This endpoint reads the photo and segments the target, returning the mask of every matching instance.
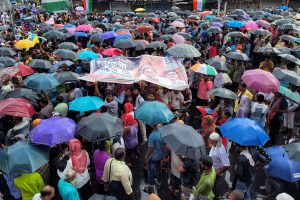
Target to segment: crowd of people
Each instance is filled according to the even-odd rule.
[[[73,200],[87,200],[96,194],[113,196],[119,200],[140,199],[140,195],[133,187],[138,170],[144,170],[146,175],[146,185],[142,188],[149,200],[170,199],[192,200],[201,199],[223,199],[238,200],[255,198],[254,183],[258,173],[271,159],[262,146],[244,145],[227,139],[219,127],[234,118],[248,118],[257,122],[268,131],[270,139],[263,147],[271,147],[297,141],[294,118],[299,108],[299,88],[300,82],[297,38],[300,34],[295,25],[300,14],[274,9],[263,11],[251,11],[250,17],[247,13],[217,16],[212,12],[198,16],[189,11],[172,12],[164,11],[157,13],[96,12],[87,14],[73,10],[67,12],[49,13],[28,3],[16,6],[11,17],[6,13],[1,14],[0,29],[0,55],[5,55],[1,49],[6,47],[15,53],[0,60],[1,99],[16,98],[12,93],[19,94],[17,98],[28,99],[34,108],[34,113],[29,117],[21,117],[15,114],[6,115],[1,112],[0,141],[2,151],[21,141],[28,141],[30,132],[52,118],[68,118],[79,124],[95,113],[100,116],[106,113],[122,120],[122,133],[112,138],[104,138],[94,141],[90,141],[79,135],[66,142],[50,146],[49,162],[30,173],[7,174],[1,166],[0,182],[1,200],[48,200],[52,199]],[[62,42],[72,42],[76,47],[73,52],[92,51],[100,57],[108,57],[102,52],[115,46],[112,39],[101,40],[101,33],[128,28],[133,40],[144,40],[148,43],[159,41],[169,49],[177,45],[171,34],[181,33],[185,44],[194,46],[202,55],[198,57],[180,59],[186,70],[189,87],[182,91],[169,89],[143,80],[133,84],[124,84],[108,82],[88,82],[77,78],[90,73],[90,59],[81,58],[73,62],[68,61],[53,54]],[[160,129],[166,124],[160,123],[150,125],[135,117],[135,111],[149,101],[157,101],[163,103],[174,113],[174,117],[170,122],[192,126],[203,140],[205,152],[198,161],[186,155],[177,154],[162,139]],[[297,81],[292,81],[280,79],[281,86],[288,87],[296,97],[296,101],[279,92],[257,92],[242,80],[243,75],[249,69],[258,69],[275,74],[275,71],[288,70]],[[30,90],[27,79],[34,73],[23,75],[13,70],[17,66],[21,72],[24,66],[38,75],[45,74],[70,72],[78,74],[74,81],[67,81],[50,90]],[[300,198],[297,182],[291,183],[277,177],[267,176],[266,183],[265,199],[287,200]],[[95,96],[103,99],[104,105],[99,109],[83,112],[70,110],[71,102],[87,96]],[[142,55],[171,56],[164,48],[157,47],[138,50],[134,48],[122,48],[122,56],[137,57]],[[207,61],[214,61],[219,66],[213,66],[218,71],[217,75],[202,74],[191,70],[192,66],[211,64]],[[67,33],[66,25],[76,26],[89,23],[93,25],[93,31],[83,31],[84,36],[77,36]],[[211,91],[219,88],[229,90],[237,95],[235,99],[211,95]],[[142,34],[134,32],[134,27],[144,23],[154,28],[150,31]],[[63,38],[48,39],[45,34],[56,29],[67,36]],[[51,67],[44,67],[40,64],[32,68],[32,60],[43,59],[50,63]],[[236,21],[256,24],[255,28],[247,27],[243,25],[230,27],[229,22]],[[32,46],[21,48],[17,44],[24,39],[37,42]],[[237,59],[227,55],[231,53],[236,53],[251,59]],[[298,196],[287,194],[290,187],[298,189]],[[183,23],[185,27],[175,27],[170,24],[176,20]],[[282,22],[272,23],[271,16]],[[235,161],[230,157],[231,153],[236,155]],[[290,23],[291,28],[281,28]],[[263,12],[259,17],[254,12]],[[167,199],[163,193],[170,193]],[[226,178],[229,173],[231,182]],[[9,64],[11,58],[15,63]],[[84,132],[92,131],[91,127]],[[168,191],[161,190],[168,187]]]

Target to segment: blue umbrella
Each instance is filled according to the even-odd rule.
[[[107,31],[109,32],[103,32],[105,33],[101,34],[101,39],[104,40],[111,39],[112,38],[116,38],[114,37],[118,36],[115,32],[111,31]]]
[[[264,169],[267,175],[270,176],[276,177],[284,180],[288,182],[296,182],[300,180],[300,162],[298,162],[294,160],[289,159],[289,157],[285,151],[281,146],[274,146],[266,149],[266,151],[272,159],[271,162],[264,166]]]
[[[95,59],[99,58],[99,55],[92,51],[83,51],[78,54],[78,55],[80,59]]]
[[[36,73],[32,75],[27,77],[24,81],[26,87],[29,88],[37,90],[50,90],[58,86],[59,84],[58,80],[57,80],[53,74],[40,73]]]
[[[232,20],[234,21],[227,22],[226,25],[233,28],[239,28],[244,26],[243,22],[236,20]]]
[[[63,26],[66,28],[76,28],[76,26],[72,24],[67,24]]]
[[[42,122],[30,131],[29,136],[31,141],[36,144],[41,144],[49,146],[54,146],[62,143],[67,142],[75,137],[77,125],[72,119],[66,118],[57,117],[53,117],[51,118],[42,120]]]
[[[88,96],[84,97],[80,97],[75,99],[76,100],[71,101],[69,106],[69,110],[81,112],[89,111],[93,110],[97,110],[103,106],[104,105],[104,101],[100,98],[95,96]]]
[[[209,15],[205,17],[206,20],[210,20],[215,19],[215,16],[211,15]]]
[[[88,37],[88,34],[87,34],[83,32],[75,32],[73,35],[73,36],[78,37]]]
[[[278,7],[280,8],[278,9],[280,9],[284,11],[289,9],[288,6],[282,5]]]
[[[135,118],[144,122],[149,125],[156,125],[160,123],[169,123],[174,117],[174,115],[168,107],[163,103],[156,101],[151,101],[147,102],[147,101],[143,103],[142,104],[142,105],[138,107],[138,108],[135,112]]]
[[[296,38],[295,37],[294,42],[299,43],[300,43],[300,38]]]
[[[115,36],[114,43],[115,43],[120,40],[125,39],[132,39],[132,36],[130,35],[125,35],[127,34],[124,35],[120,35],[116,37]]]
[[[35,171],[48,162],[49,162],[49,149],[41,146],[37,146],[33,145],[28,141],[20,141],[8,147],[0,150],[0,169],[6,174],[10,176],[16,176],[21,174],[30,173],[34,172]]]
[[[233,118],[222,125],[221,124],[220,129],[224,137],[234,142],[244,146],[262,146],[270,139],[268,135],[263,128],[260,123],[254,120],[251,120],[247,118]]]

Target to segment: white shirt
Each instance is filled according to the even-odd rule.
[[[34,195],[32,199],[33,200],[42,200],[40,196],[40,193],[38,193]]]
[[[225,148],[222,143],[222,145],[219,147],[212,147],[209,153],[209,156],[212,157],[213,161],[213,166],[215,169],[219,169],[224,167],[226,166],[230,166],[230,162],[228,156],[228,155]]]
[[[173,105],[173,109],[181,109],[181,106],[184,101],[184,98],[181,92],[180,92],[177,94],[175,94],[172,90],[171,95],[171,104]]]
[[[136,109],[145,101],[144,98],[140,95],[138,95],[135,101],[135,109]]]

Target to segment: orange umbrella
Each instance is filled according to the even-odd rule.
[[[128,32],[130,31],[125,29],[121,29],[115,32],[117,33],[115,34],[120,35],[128,35],[132,36],[130,32]]]
[[[146,33],[152,31],[153,29],[151,26],[147,25],[141,25],[137,27],[135,31],[138,33]]]

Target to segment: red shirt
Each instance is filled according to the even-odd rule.
[[[209,52],[210,50],[210,58],[215,57],[217,54],[217,47],[215,46],[211,46]]]

